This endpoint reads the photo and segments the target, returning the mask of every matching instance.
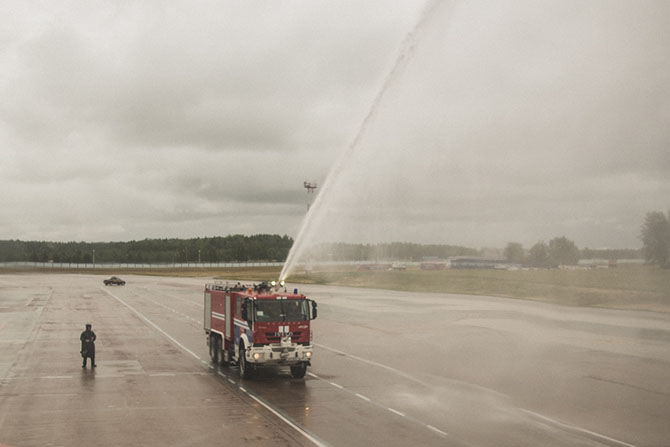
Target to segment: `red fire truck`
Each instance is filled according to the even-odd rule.
[[[275,284],[262,283],[250,286],[217,282],[205,285],[204,298],[204,326],[211,359],[216,364],[239,364],[241,378],[250,378],[258,368],[273,366],[289,366],[293,377],[303,378],[313,354],[312,335],[309,322],[317,317],[317,303],[298,293],[296,288],[293,293],[282,292]]]

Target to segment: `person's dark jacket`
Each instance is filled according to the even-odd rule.
[[[91,357],[95,355],[95,343],[96,337],[95,333],[91,330],[86,330],[81,333],[80,337],[81,343],[81,351],[82,357]]]

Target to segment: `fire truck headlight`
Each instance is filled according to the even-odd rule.
[[[312,354],[312,352],[310,351],[308,351],[304,353],[304,356],[307,358],[311,358]]]
[[[276,281],[272,280],[274,281],[271,281],[271,286],[274,287],[276,286]]]
[[[253,357],[255,360],[259,360],[261,358],[261,354],[257,352],[253,354]]]
[[[284,279],[283,281],[282,279],[279,284],[280,284],[280,287],[284,287],[285,283]]]

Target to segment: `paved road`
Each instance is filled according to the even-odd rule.
[[[0,275],[0,444],[15,446],[52,445],[145,445],[182,446],[243,442],[248,445],[399,446],[413,445],[542,446],[669,446],[670,440],[670,314],[570,308],[506,299],[310,286],[300,290],[319,302],[319,317],[314,323],[316,356],[305,380],[292,379],[287,371],[270,371],[252,380],[240,380],[236,368],[213,368],[209,361],[202,326],[202,279],[128,276],[126,287],[104,287],[100,275],[4,275]],[[97,370],[80,369],[78,337],[87,321],[97,334]]]

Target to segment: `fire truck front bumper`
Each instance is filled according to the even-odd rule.
[[[309,363],[313,354],[313,345],[308,345],[292,344],[288,345],[284,344],[270,344],[268,345],[251,347],[247,349],[246,356],[247,361],[258,366],[269,365],[294,365],[304,363]]]

